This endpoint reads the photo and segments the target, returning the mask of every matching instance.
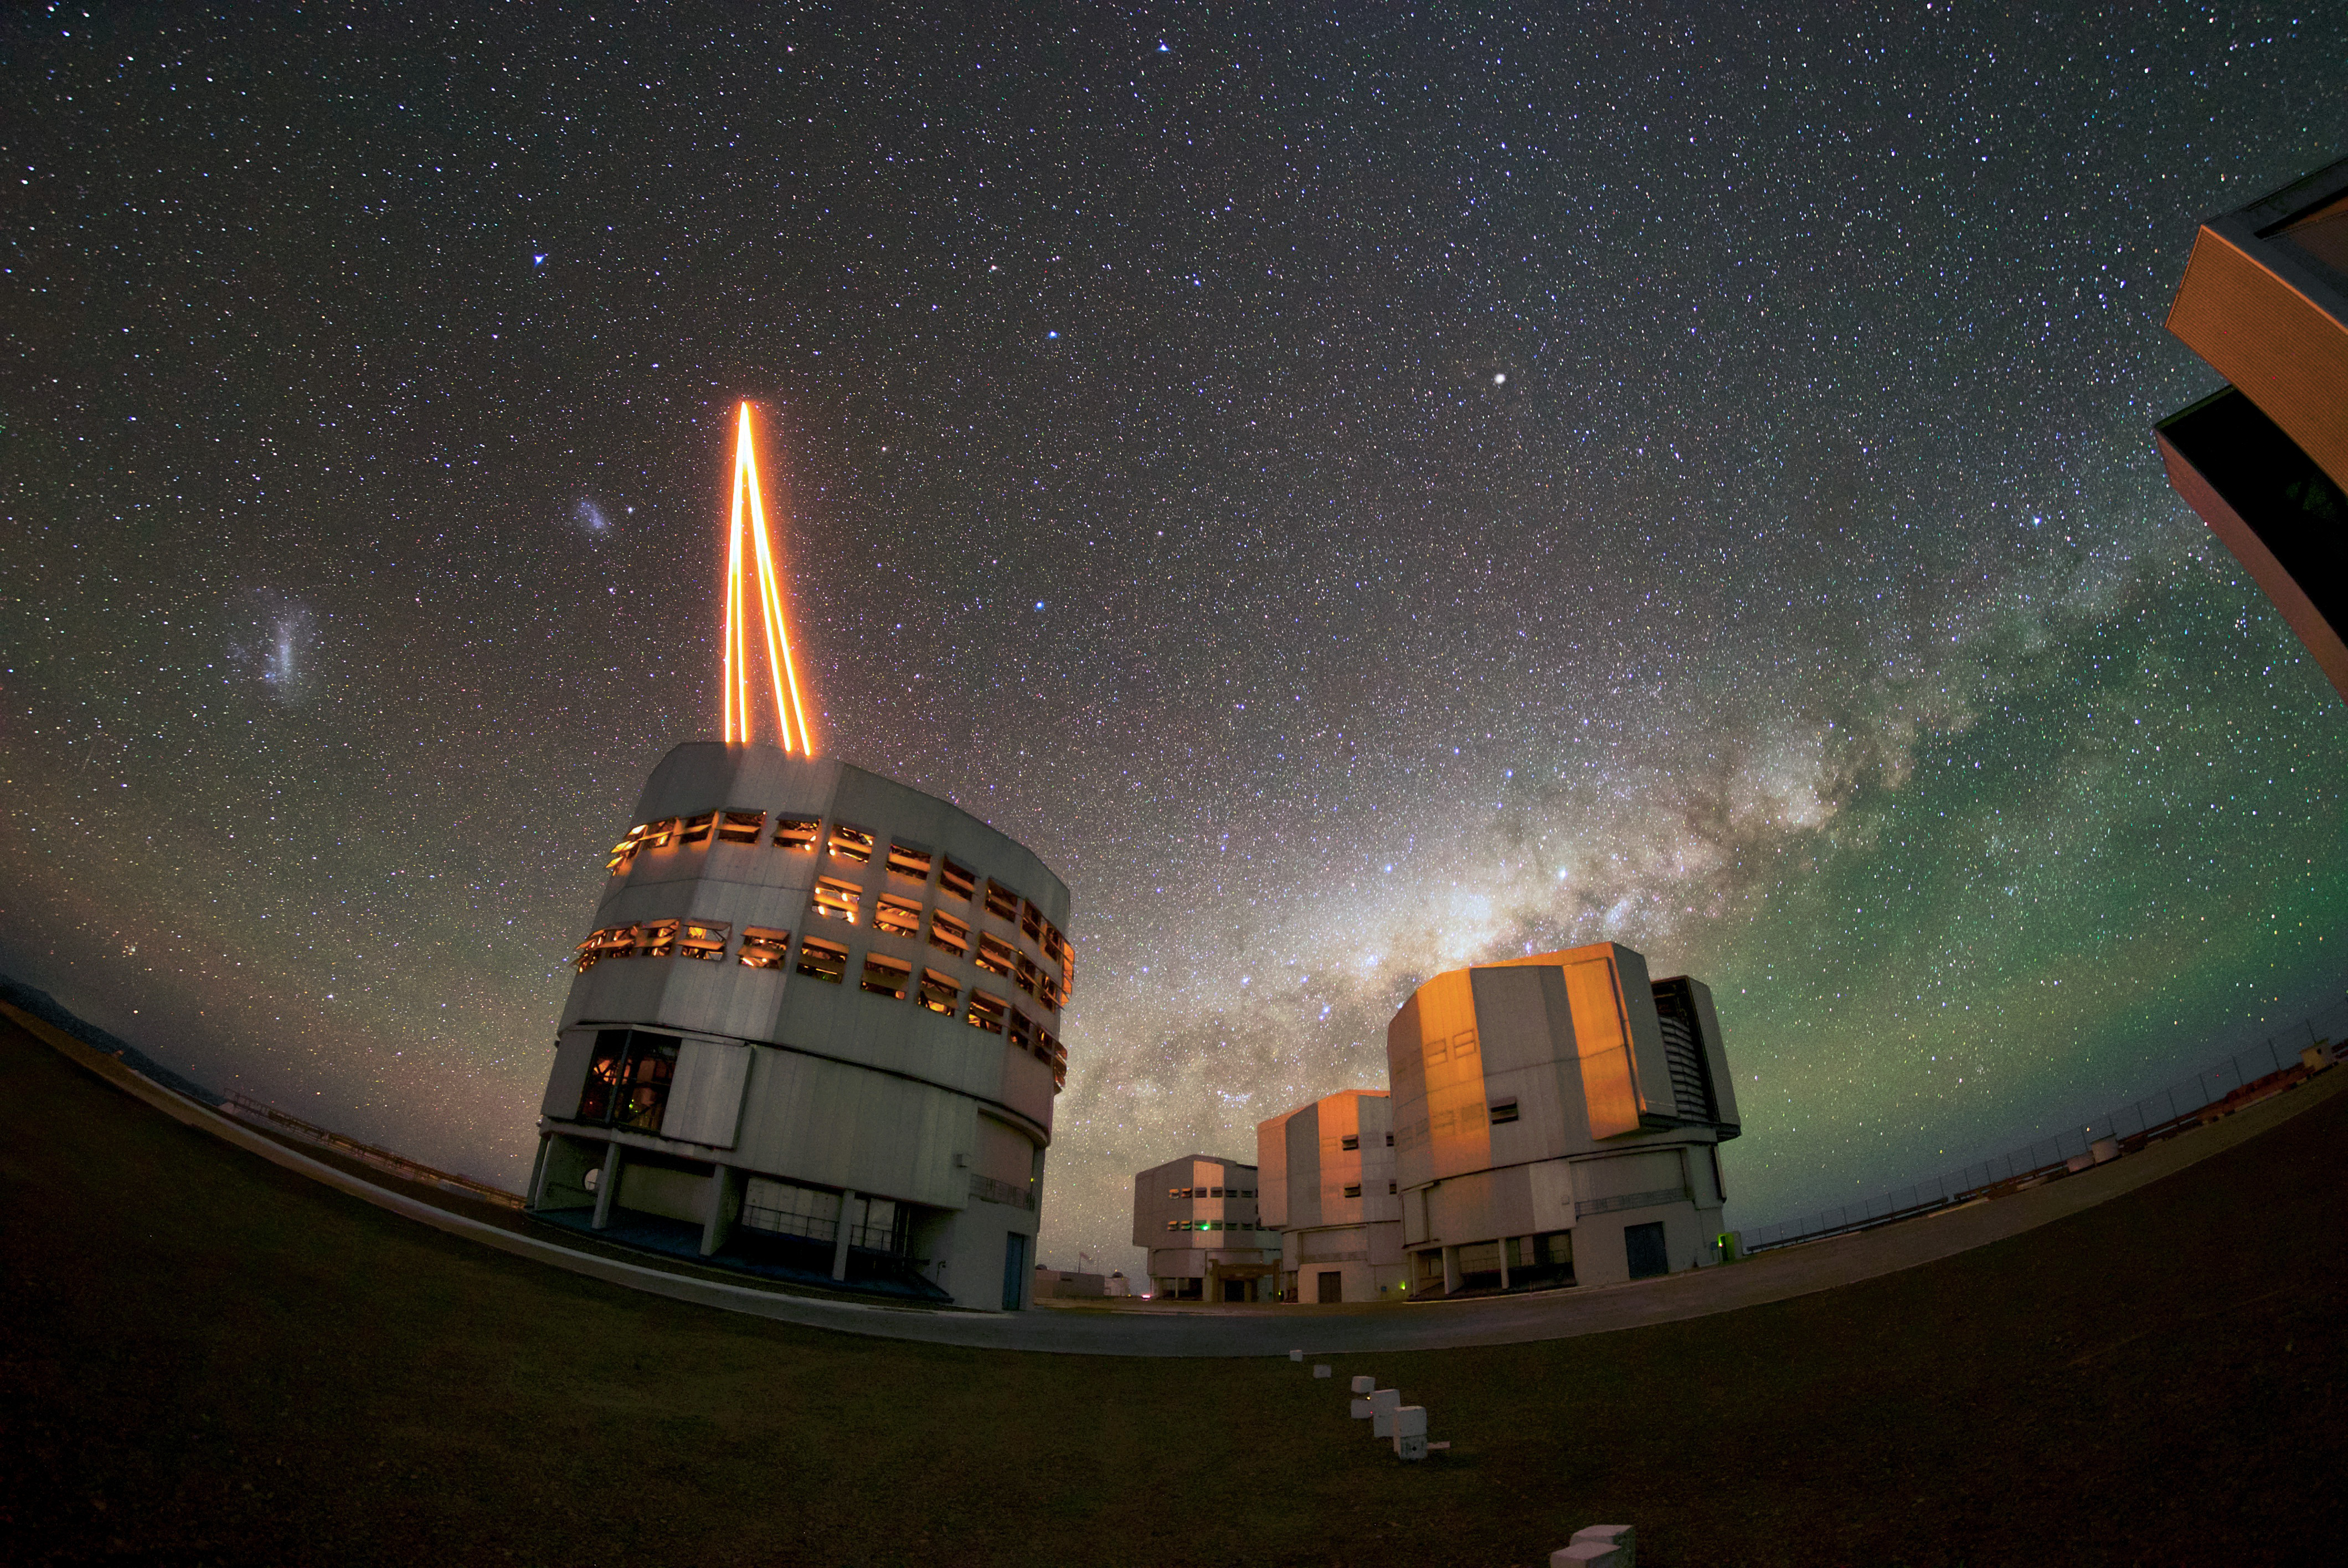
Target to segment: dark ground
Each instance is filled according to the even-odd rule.
[[[478,1247],[336,1194],[167,1120],[0,1021],[0,1069],[22,1113],[0,1149],[0,1561],[375,1563],[1280,1563],[1536,1565],[1587,1522],[1635,1522],[1643,1564],[2315,1562],[2332,1560],[2348,1520],[2339,1472],[2348,1250],[2348,1095],[2176,1175],[2020,1236],[1881,1280],[1693,1322],[1513,1348],[1335,1359],[1428,1405],[1448,1456],[1406,1467],[1345,1418],[1344,1388],[1283,1360],[1100,1359],[972,1351],[835,1336],[654,1299]]]

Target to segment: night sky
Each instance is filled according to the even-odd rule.
[[[0,495],[0,966],[201,1079],[511,1186],[523,1181],[567,968],[644,774],[670,745],[718,733],[717,611],[730,409],[765,407],[796,615],[826,751],[954,800],[1037,851],[1072,887],[1079,958],[1042,1255],[1128,1270],[1131,1173],[1192,1150],[1252,1159],[1256,1121],[1339,1087],[1384,1084],[1384,1023],[1419,979],[1465,961],[1615,938],[1715,988],[1746,1120],[1726,1159],[1734,1223],[1783,1218],[2079,1119],[2340,994],[2348,932],[2348,714],[2274,611],[2166,486],[2147,427],[2218,381],[2159,327],[2198,223],[2348,151],[2348,12],[2323,5],[2123,6],[2066,21],[1977,5],[1815,5],[1728,20],[1715,7],[1128,9],[1040,6],[506,10],[22,9],[2,25]]]

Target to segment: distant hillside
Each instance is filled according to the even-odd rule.
[[[154,1061],[135,1046],[79,1018],[46,992],[0,975],[0,999],[118,1059],[138,1072],[188,1097],[216,1106],[226,1103],[226,1096]]]

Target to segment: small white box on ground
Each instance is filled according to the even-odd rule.
[[[1591,1541],[1576,1542],[1552,1553],[1550,1559],[1550,1568],[1628,1568],[1627,1559],[1622,1549],[1602,1542]]]
[[[1373,1414],[1372,1403],[1369,1398],[1356,1395],[1350,1401],[1350,1414],[1353,1419],[1370,1419]]]
[[[1292,1349],[1288,1355],[1292,1362],[1302,1362],[1303,1358],[1303,1352],[1300,1349]]]
[[[1351,1389],[1354,1394],[1367,1395],[1375,1389],[1375,1378],[1369,1376],[1355,1376],[1351,1380]]]
[[[1394,1450],[1398,1457],[1406,1460],[1419,1460],[1426,1458],[1428,1451],[1427,1439],[1422,1434],[1414,1436],[1408,1435],[1396,1435],[1393,1440]]]
[[[1635,1528],[1626,1524],[1598,1524],[1579,1529],[1571,1539],[1574,1543],[1598,1542],[1613,1547],[1622,1553],[1614,1568],[1633,1568],[1635,1553]]]
[[[1333,1373],[1331,1366],[1327,1364],[1315,1364],[1313,1368],[1313,1376],[1317,1378],[1326,1378],[1331,1377]]]
[[[2107,1137],[2097,1140],[2090,1146],[2095,1163],[2106,1163],[2120,1156],[2116,1139]]]
[[[1427,1429],[1427,1415],[1425,1408],[1418,1406],[1400,1406],[1394,1412],[1393,1423],[1394,1434],[1396,1438],[1416,1437],[1425,1438]]]
[[[1369,1397],[1372,1409],[1374,1436],[1382,1439],[1394,1437],[1393,1413],[1400,1408],[1400,1395],[1397,1389],[1380,1389],[1373,1392]]]

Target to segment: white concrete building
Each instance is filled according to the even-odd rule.
[[[1160,1299],[1219,1302],[1261,1302],[1273,1299],[1279,1266],[1279,1238],[1259,1218],[1258,1169],[1235,1162],[1194,1153],[1139,1173],[1135,1179],[1133,1245],[1148,1249],[1151,1295]]]
[[[544,1098],[530,1204],[541,1216],[744,1267],[988,1309],[1017,1309],[1030,1300],[1042,1175],[1066,1061],[1057,1021],[1073,977],[1066,888],[1033,853],[952,804],[846,764],[747,743],[695,743],[675,747],[652,774],[579,954]]]
[[[1267,1120],[1258,1125],[1261,1219],[1282,1234],[1280,1291],[1282,1301],[1316,1304],[1394,1298],[1407,1289],[1389,1094],[1385,1091],[1349,1089]]]
[[[1714,1263],[1725,1187],[1716,1146],[1740,1132],[1735,1096],[1709,989],[1687,977],[1651,981],[1642,956],[1612,943],[1442,973],[1420,986],[1390,1023],[1387,1047],[1402,1223],[1414,1296],[1543,1285],[1613,1283]]]

